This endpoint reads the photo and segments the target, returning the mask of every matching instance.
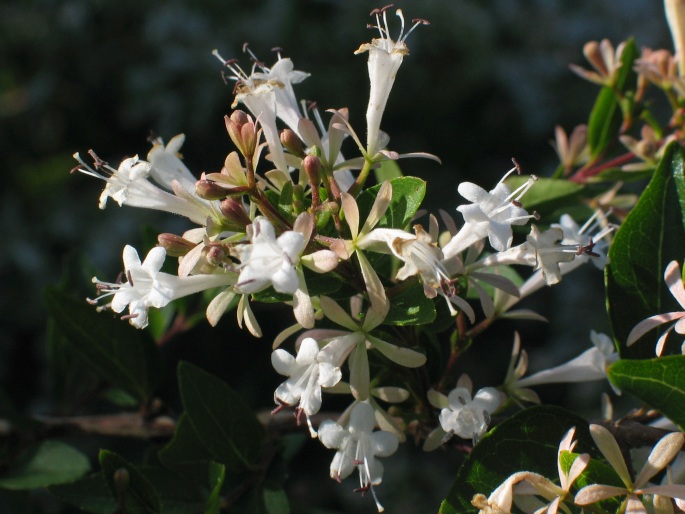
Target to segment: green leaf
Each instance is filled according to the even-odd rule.
[[[264,488],[263,491],[264,505],[268,514],[290,514],[290,505],[286,494],[283,489],[275,489]]]
[[[678,425],[681,430],[685,430],[685,366],[685,355],[676,355],[647,360],[620,360],[614,363],[608,370],[608,375],[611,381],[624,392],[632,394],[652,407]]]
[[[459,470],[456,480],[440,509],[440,514],[476,514],[479,510],[471,505],[472,497],[478,493],[487,496],[507,478],[513,473],[523,470],[535,472],[552,479],[558,477],[557,464],[557,455],[559,443],[567,431],[575,425],[576,429],[575,437],[581,448],[595,448],[589,433],[587,421],[564,409],[550,406],[538,406],[521,411],[493,429],[481,439],[471,452]]]
[[[609,264],[606,269],[607,307],[614,336],[619,344],[620,353],[623,358],[645,358],[653,356],[656,340],[661,330],[651,331],[629,348],[625,345],[628,334],[636,324],[652,315],[679,310],[679,306],[668,290],[663,278],[663,274],[667,264],[673,260],[681,260],[685,254],[685,233],[681,203],[685,194],[678,195],[685,187],[683,168],[684,151],[675,142],[667,148],[649,184],[635,206],[617,232],[609,251]]]
[[[392,199],[386,212],[376,226],[388,228],[404,228],[408,225],[420,206],[426,191],[426,182],[416,177],[401,177],[390,180],[392,187]],[[380,188],[380,184],[363,191],[357,198],[360,214],[360,225],[364,222],[370,211],[374,200]]]
[[[293,216],[293,186],[291,182],[286,182],[283,186],[278,199],[278,209],[280,213],[286,217],[286,219],[291,219]]]
[[[79,478],[89,471],[90,465],[87,457],[76,449],[62,442],[51,440],[47,440],[30,446],[21,453],[16,462],[11,468],[0,476],[0,487],[15,490],[28,490],[72,481]]]
[[[46,304],[57,328],[64,337],[62,341],[66,342],[86,360],[93,369],[111,384],[124,390],[142,402],[147,401],[155,391],[161,376],[161,360],[157,348],[146,332],[138,330],[108,313],[98,313],[94,307],[83,300],[77,300],[53,288],[48,288],[45,294]]]
[[[621,124],[621,110],[615,92],[610,88],[606,86],[601,89],[589,118],[588,127],[588,141],[592,159],[599,157],[615,139]],[[615,88],[623,92],[635,88],[636,80],[636,75],[633,69],[633,61],[640,55],[633,39],[629,39],[626,44],[621,59],[622,65],[620,69]]]
[[[521,202],[524,208],[530,212],[537,211],[546,222],[557,222],[557,219],[547,219],[549,215],[557,210],[564,205],[569,205],[577,203],[576,201],[585,188],[583,185],[563,179],[543,178],[539,178],[522,198]],[[518,176],[509,177],[505,182],[511,191],[513,191],[524,184],[530,177],[522,175]]]
[[[618,487],[625,487],[620,478],[611,466],[595,458],[591,458],[587,466],[574,482],[572,490],[576,492],[588,485],[597,484],[608,485]],[[613,497],[594,505],[603,509],[607,512],[616,512],[622,502],[622,497]],[[561,466],[565,473],[568,473],[573,463],[579,454],[566,451],[562,451],[560,456]]]
[[[96,473],[75,482],[61,485],[51,486],[48,490],[55,496],[62,501],[83,511],[98,514],[111,514],[117,510],[117,502],[112,496],[106,481],[101,473]]]
[[[402,177],[403,175],[400,167],[395,160],[385,160],[381,162],[379,167],[374,169],[374,174],[377,182],[381,183],[386,180],[391,180],[395,178]]]
[[[115,453],[107,450],[100,450],[99,459],[103,474],[111,493],[120,505],[125,505],[126,511],[131,514],[160,514],[162,510],[159,493],[142,473],[133,465]],[[128,479],[121,479],[117,482],[116,474],[124,469],[128,475]]]
[[[222,380],[187,362],[180,362],[178,369],[179,386],[183,404],[189,420],[197,436],[211,453],[214,460],[224,464],[232,471],[238,470],[245,471],[253,468],[261,452],[264,433],[262,426],[242,398]]]
[[[209,484],[211,493],[207,501],[207,505],[205,509],[205,514],[220,514],[221,492],[226,476],[226,469],[224,465],[219,463],[211,462],[209,468]]]
[[[158,452],[158,458],[163,465],[187,476],[204,482],[203,476],[212,458],[211,452],[206,448],[197,435],[188,418],[188,414],[185,411],[178,420],[173,438],[167,445]]]
[[[387,295],[390,302],[390,309],[384,321],[385,324],[402,326],[411,325],[421,325],[431,323],[436,319],[436,309],[433,301],[425,296],[422,285],[417,279],[405,281],[405,282],[387,291]]]

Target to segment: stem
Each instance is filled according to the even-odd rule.
[[[357,178],[353,184],[348,191],[348,193],[355,197],[360,192],[369,176],[370,170],[371,172],[373,162],[367,158],[364,165]]]
[[[584,183],[589,178],[596,175],[605,170],[614,167],[620,166],[629,162],[635,158],[635,154],[631,152],[628,152],[603,163],[597,165],[593,165],[598,161],[594,161],[591,166],[582,168],[569,178],[570,181],[580,183]]]

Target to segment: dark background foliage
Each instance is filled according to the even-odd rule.
[[[299,97],[315,100],[321,108],[349,106],[354,127],[363,127],[368,87],[365,58],[352,52],[372,35],[365,27],[372,5],[367,1],[202,0],[198,1],[6,0],[0,4],[0,215],[3,239],[0,254],[0,379],[18,409],[45,415],[56,408],[45,353],[45,314],[41,299],[43,286],[60,281],[67,258],[87,255],[102,278],[114,278],[121,264],[121,248],[127,243],[142,246],[141,222],[161,231],[183,231],[182,220],[113,205],[103,212],[96,208],[102,184],[68,171],[76,164],[70,155],[92,149],[115,166],[124,156],[147,153],[150,132],[166,138],[185,132],[184,160],[195,173],[218,170],[231,148],[221,118],[230,111],[231,91],[220,78],[220,64],[210,53],[217,47],[225,58],[238,57],[249,67],[241,48],[246,40],[256,55],[269,64],[272,46],[281,46],[299,69],[313,73],[297,90]],[[581,49],[585,41],[607,37],[615,43],[632,35],[640,46],[671,47],[659,0],[429,0],[399,3],[409,17],[427,18],[432,26],[420,29],[408,41],[411,52],[401,69],[382,126],[392,136],[391,147],[399,152],[429,151],[442,157],[442,167],[424,160],[402,161],[405,173],[428,179],[428,208],[452,211],[461,201],[455,186],[464,179],[492,187],[516,156],[527,171],[547,176],[557,165],[549,143],[556,123],[569,130],[586,120],[596,89],[567,70],[569,61],[584,65]],[[277,378],[269,368],[270,340],[257,341],[238,329],[231,314],[215,331],[203,325],[172,341],[164,351],[171,371],[179,358],[193,360],[227,380],[257,408],[269,406]],[[392,512],[416,512],[436,506],[454,475],[460,457],[450,454],[426,457],[409,443],[389,468],[380,494]],[[601,274],[587,271],[588,285],[582,290],[564,285],[543,299],[557,321],[547,328],[529,328],[529,345],[551,336],[560,349],[550,362],[533,360],[533,367],[544,367],[578,352],[579,339],[586,348],[588,328],[575,322],[602,309]],[[290,491],[300,506],[323,504],[318,496],[336,494],[329,507],[350,510],[348,484],[341,487],[326,478],[330,452],[307,449],[291,479]],[[471,369],[477,385],[488,385],[491,372]],[[160,395],[174,398],[173,379],[168,380]],[[317,454],[316,466],[303,466],[311,452]],[[74,285],[76,295],[93,294],[79,285]]]

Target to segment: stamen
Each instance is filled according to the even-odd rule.
[[[130,314],[122,315],[120,319],[123,320],[128,320],[133,319],[139,317],[139,313],[134,313]]]
[[[276,399],[279,403],[279,405],[271,411],[271,415],[274,415],[280,412],[288,406],[284,403],[282,403],[280,399]]]
[[[132,277],[132,274],[130,270],[127,270],[126,273],[127,279],[129,284],[133,287],[134,285]]]

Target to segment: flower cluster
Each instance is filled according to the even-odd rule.
[[[606,335],[591,331],[592,347],[566,363],[526,376],[528,358],[517,333],[507,374],[502,384],[477,388],[466,373],[454,383],[457,357],[498,318],[545,320],[527,308],[513,308],[541,288],[558,284],[568,274],[590,260],[602,270],[607,264],[612,235],[623,216],[613,216],[609,206],[616,201],[617,188],[587,199],[574,212],[584,223],[557,209],[545,216],[533,210],[548,198],[530,198],[539,186],[547,192],[568,175],[578,183],[599,172],[590,165],[586,126],[578,127],[569,137],[558,127],[555,146],[561,162],[555,179],[524,175],[518,162],[490,189],[465,181],[456,189],[465,202],[456,208],[460,222],[442,211],[443,231],[435,214],[418,224],[426,184],[417,178],[400,176],[373,184],[372,173],[388,161],[409,157],[438,158],[424,153],[399,154],[389,148],[390,137],[381,129],[383,114],[403,60],[409,53],[408,36],[427,21],[418,18],[407,31],[402,10],[395,10],[401,25],[398,36],[392,39],[387,7],[371,12],[379,37],[360,46],[356,53],[367,53],[370,92],[366,116],[366,143],[352,127],[347,109],[307,110],[295,95],[295,86],[309,76],[280,53],[269,68],[248,51],[252,64],[247,68],[214,52],[235,84],[232,108],[244,106],[225,117],[226,131],[235,148],[215,170],[196,177],[183,162],[179,152],[185,136],[154,141],[145,161],[137,156],[124,159],[116,169],[91,152],[92,166],[76,154],[77,170],[106,182],[98,206],[105,208],[110,197],[120,205],[170,212],[187,218],[190,227],[181,234],[163,233],[142,262],[134,247],[124,247],[122,279],[114,283],[94,279],[99,295],[90,302],[123,315],[135,328],[146,328],[149,310],[167,308],[175,299],[202,292],[207,299],[206,316],[212,326],[234,309],[238,324],[257,337],[262,337],[260,302],[284,303],[292,310],[293,324],[275,338],[271,360],[275,371],[286,378],[274,391],[275,412],[293,408],[298,426],[304,421],[311,436],[335,452],[329,475],[338,482],[358,470],[361,493],[371,491],[379,511],[383,510],[374,490],[382,481],[383,467],[377,458],[390,456],[410,433],[429,451],[456,439],[462,447],[484,440],[495,416],[518,404],[540,402],[534,387],[553,382],[582,382],[607,378],[609,367],[619,358],[614,341]],[[646,486],[647,481],[671,460],[682,445],[683,434],[667,436],[654,448],[654,465],[632,482],[616,455],[616,445],[600,426],[592,426],[594,440],[625,484],[625,488],[589,485],[572,497],[572,488],[591,460],[587,454],[576,456],[570,466],[562,467],[561,458],[574,450],[574,430],[568,431],[559,448],[559,484],[528,470],[513,474],[488,497],[479,494],[472,503],[483,512],[510,512],[517,497],[537,497],[535,512],[568,511],[565,504],[590,505],[621,494],[629,511],[648,493],[682,499],[681,490]],[[602,41],[584,47],[594,72],[574,67],[576,73],[611,90],[619,87],[625,46]],[[662,355],[668,333],[685,334],[684,312],[657,314],[637,324],[626,341],[629,346],[663,323],[674,322],[658,339],[657,354]],[[350,405],[336,421],[319,419],[325,394],[348,394]],[[664,282],[681,307],[685,307],[685,290],[677,260],[667,266]],[[658,148],[624,137],[620,140],[649,166],[661,157]],[[432,355],[449,346],[445,370],[428,371]],[[645,53],[638,66],[657,81],[652,57]],[[175,259],[176,274],[161,271],[167,256]],[[646,129],[643,140],[657,137]],[[279,347],[294,339],[290,350]]]

